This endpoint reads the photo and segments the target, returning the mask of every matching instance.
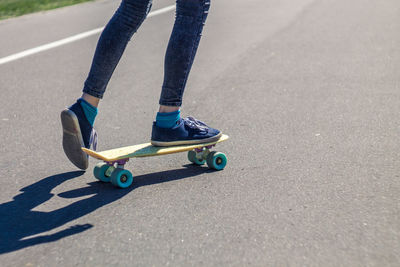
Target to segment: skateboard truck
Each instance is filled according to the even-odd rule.
[[[129,157],[128,159],[123,159],[115,161],[107,162],[105,163],[108,165],[111,167],[111,166],[114,167],[116,163],[116,166],[117,164],[116,168],[124,169],[124,165],[129,161]]]
[[[210,153],[210,149],[211,149],[216,146],[214,145],[211,145],[207,146],[199,148],[195,148],[194,150],[196,153],[196,158],[200,160],[200,161],[206,159],[209,153]]]
[[[188,157],[189,161],[196,165],[202,165],[206,163],[211,168],[217,170],[221,170],[225,167],[227,160],[226,155],[223,153],[215,151],[211,151],[209,150],[215,146],[215,144],[211,144],[213,145],[209,145],[201,147],[195,148],[192,150],[188,152]]]

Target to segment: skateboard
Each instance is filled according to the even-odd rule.
[[[98,152],[85,148],[81,148],[85,153],[92,157],[103,161],[96,164],[93,171],[95,178],[104,182],[111,182],[115,187],[126,188],[133,184],[133,179],[132,173],[128,170],[124,169],[125,164],[129,161],[130,158],[141,157],[148,157],[164,155],[188,151],[187,155],[190,162],[196,165],[202,165],[207,163],[208,167],[215,170],[223,170],[227,163],[227,158],[224,153],[210,150],[219,143],[229,139],[228,135],[223,134],[217,141],[212,142],[188,145],[184,145],[164,147],[154,146],[149,143],[134,145]]]

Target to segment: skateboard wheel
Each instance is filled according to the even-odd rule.
[[[100,162],[99,164],[98,162],[94,168],[93,173],[96,179],[97,179],[103,182],[110,182],[110,176],[106,175],[107,171],[110,167],[108,164]]]
[[[225,154],[220,152],[219,152],[214,151],[207,155],[207,164],[209,168],[217,170],[223,170],[227,163],[227,158]]]
[[[111,182],[114,186],[122,188],[126,188],[130,186],[133,182],[133,177],[131,172],[127,170],[118,168],[114,170],[111,175]]]
[[[189,151],[188,154],[188,160],[193,163],[197,165],[201,165],[205,164],[206,161],[205,160],[201,160],[196,157],[197,153],[194,151]]]

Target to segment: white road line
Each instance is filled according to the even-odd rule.
[[[103,31],[104,27],[103,27],[88,31],[66,38],[53,42],[43,45],[30,49],[8,56],[0,58],[0,65],[25,57],[45,51],[83,39],[101,32]],[[175,10],[175,5],[171,5],[149,13],[147,17],[151,17],[155,16]]]

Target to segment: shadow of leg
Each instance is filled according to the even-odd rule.
[[[73,190],[59,194],[60,197],[71,198],[87,195],[92,195],[91,197],[77,201],[65,207],[49,212],[44,212],[32,211],[32,209],[45,202],[52,197],[51,191],[57,186],[68,180],[81,176],[84,172],[80,171],[76,172],[70,172],[56,175],[45,178],[27,187],[21,189],[22,193],[14,197],[13,201],[0,204],[0,254],[6,253],[43,243],[53,242],[65,237],[83,232],[94,226],[89,224],[75,226],[58,232],[54,234],[38,236],[34,236],[49,231],[90,213],[101,207],[119,199],[123,197],[136,188],[144,186],[192,177],[208,172],[208,168],[203,168],[190,165],[187,165],[186,168],[147,174],[135,177],[136,181],[132,187],[125,189],[118,189],[110,185],[99,182],[88,183],[88,187]],[[27,238],[31,236],[35,237]]]

